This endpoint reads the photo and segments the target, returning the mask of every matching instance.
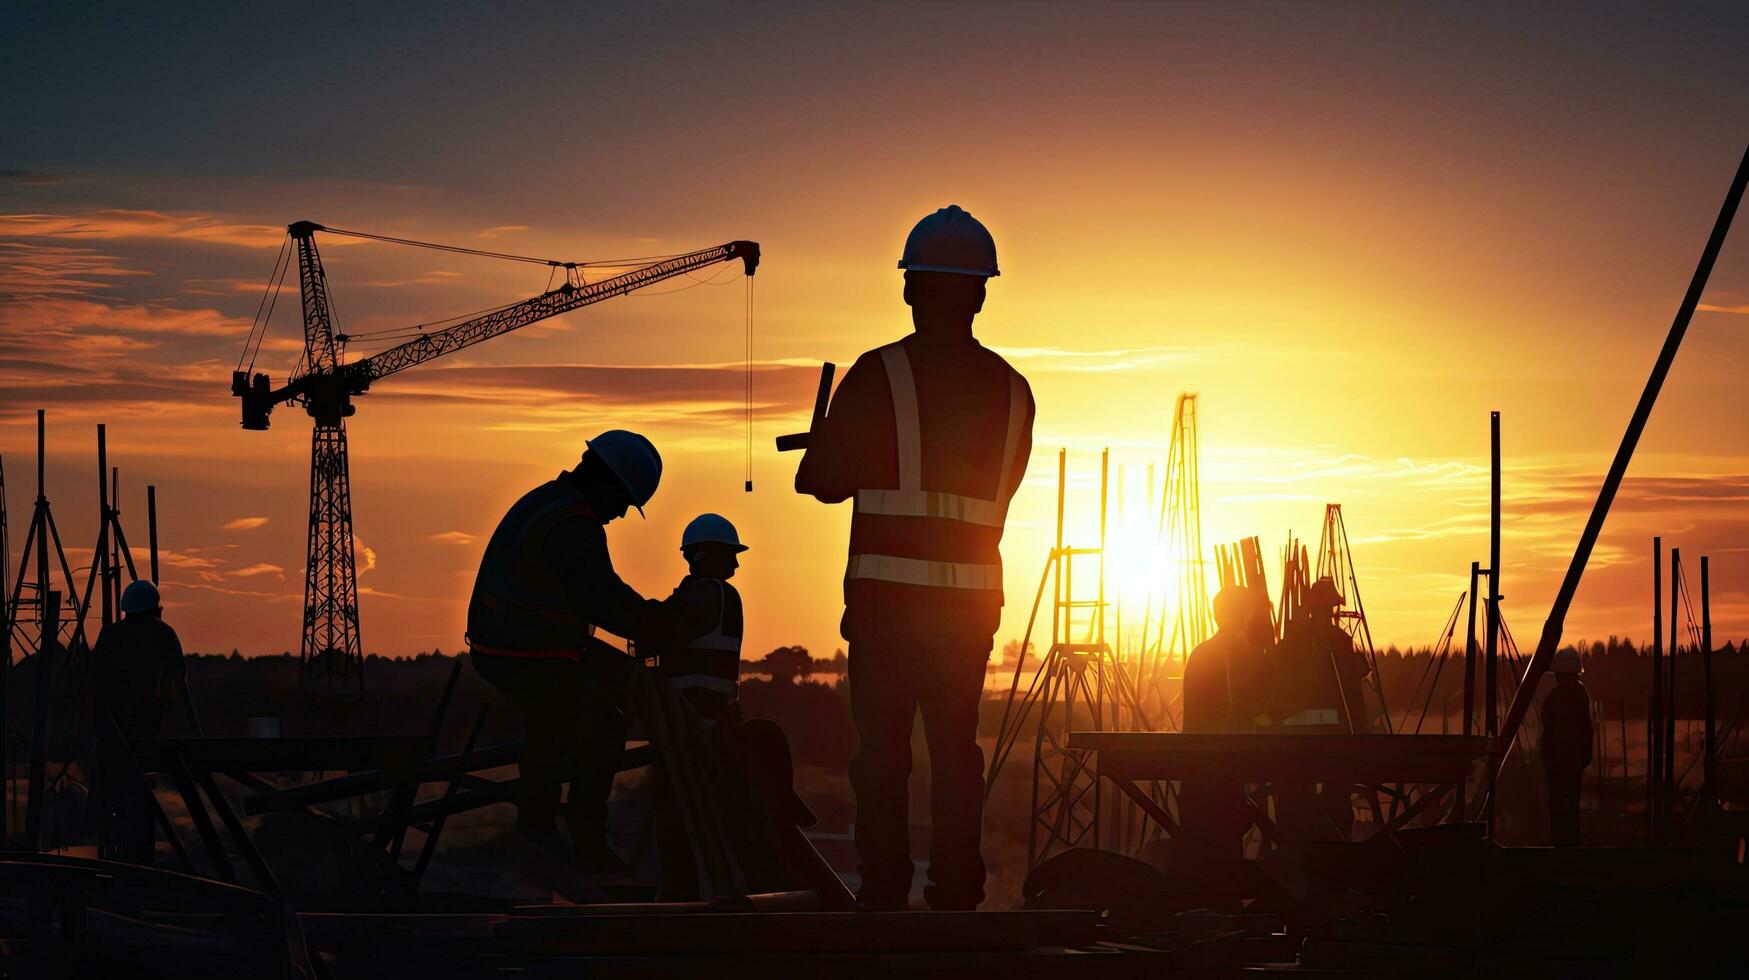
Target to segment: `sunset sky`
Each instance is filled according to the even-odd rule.
[[[309,418],[281,407],[269,432],[242,432],[228,381],[290,220],[578,261],[683,251],[745,237],[764,247],[754,291],[755,493],[743,494],[743,279],[725,268],[571,314],[383,381],[349,423],[365,649],[386,654],[461,648],[466,599],[486,537],[513,499],[575,461],[585,438],[609,426],[642,430],[663,450],[667,473],[651,507],[608,531],[623,576],[661,596],[680,578],[679,529],[701,510],[721,511],[743,529],[749,655],[789,642],[832,652],[850,511],[796,496],[772,437],[803,426],[820,360],[840,363],[910,330],[895,259],[914,220],[956,202],[992,228],[1003,265],[976,332],[1030,378],[1038,402],[1035,454],[1004,539],[1009,605],[998,645],[1020,632],[1050,539],[1057,448],[1070,449],[1075,544],[1095,526],[1098,450],[1124,468],[1127,532],[1141,532],[1147,465],[1163,468],[1175,395],[1199,392],[1204,538],[1209,547],[1256,533],[1273,555],[1291,531],[1315,541],[1325,502],[1342,502],[1378,642],[1429,644],[1487,546],[1488,410],[1502,411],[1505,453],[1504,609],[1521,642],[1531,644],[1749,136],[1749,12],[1743,7],[1268,5],[567,5],[113,5],[9,3],[0,18],[0,436],[15,563],[34,493],[34,409],[49,410],[49,495],[77,565],[95,538],[95,423],[107,421],[129,534],[144,559],[144,485],[158,486],[168,617],[195,651],[277,652],[298,647],[308,490]],[[1722,642],[1749,633],[1749,216],[1725,248],[1567,625],[1569,638],[1650,633],[1650,536],[1713,560],[1714,623]],[[535,295],[545,269],[319,237],[342,330],[401,328]],[[256,367],[282,382],[302,343],[294,294],[285,294]]]

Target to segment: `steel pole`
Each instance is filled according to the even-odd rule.
[[[147,510],[149,551],[150,573],[151,581],[156,585],[160,583],[155,485],[147,485]]]
[[[1500,618],[1498,609],[1501,533],[1501,471],[1500,414],[1494,410],[1490,415],[1490,455],[1491,465],[1490,488],[1490,531],[1488,576],[1489,598],[1486,610],[1485,687],[1484,694],[1485,733],[1491,740],[1499,736],[1498,649]],[[1495,828],[1495,792],[1498,773],[1496,767],[1489,767],[1484,813],[1488,834],[1492,838]]]
[[[1715,825],[1716,795],[1716,781],[1715,709],[1712,664],[1712,633],[1710,619],[1709,557],[1703,555],[1700,559],[1700,587],[1701,595],[1704,740],[1703,791],[1705,830],[1709,845]]]
[[[1653,633],[1651,663],[1651,695],[1647,719],[1648,726],[1646,796],[1648,835],[1653,843],[1660,841],[1663,828],[1661,819],[1662,751],[1663,674],[1662,653],[1662,577],[1663,555],[1660,537],[1653,537]]]

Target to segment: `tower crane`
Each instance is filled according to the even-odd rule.
[[[300,662],[306,679],[320,672],[330,685],[353,677],[362,691],[362,663],[345,420],[357,411],[352,399],[368,392],[373,383],[436,358],[541,321],[720,263],[741,260],[746,277],[754,274],[761,254],[757,242],[736,241],[702,250],[635,261],[647,263],[620,274],[588,283],[583,270],[593,263],[556,262],[329,228],[308,220],[288,225],[288,238],[297,263],[305,341],[302,359],[287,382],[276,389],[266,373],[251,373],[260,342],[254,330],[232,379],[232,394],[241,400],[242,428],[266,431],[272,410],[279,404],[301,405],[313,421],[305,597]],[[328,286],[315,239],[316,232],[545,264],[565,273],[566,282],[532,297],[481,313],[438,330],[419,332],[408,341],[356,361],[341,362],[347,337],[335,327]],[[275,297],[290,263],[284,244],[268,293]],[[267,322],[257,315],[263,337]]]

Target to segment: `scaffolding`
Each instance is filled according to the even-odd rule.
[[[1331,578],[1346,604],[1337,611],[1337,622],[1352,639],[1356,650],[1365,657],[1368,668],[1365,681],[1372,696],[1373,730],[1388,734],[1394,730],[1385,697],[1375,649],[1366,615],[1340,503],[1328,503],[1326,507],[1319,543],[1314,578]]]
[[[1152,723],[1140,702],[1136,683],[1107,640],[1106,562],[1109,450],[1102,452],[1099,489],[1100,522],[1096,546],[1076,546],[1064,540],[1067,452],[1059,451],[1056,534],[1033,605],[986,778],[986,797],[993,791],[997,777],[1036,708],[1037,712],[1029,814],[1028,871],[1054,854],[1074,847],[1100,847],[1103,800],[1092,752],[1069,746],[1070,730],[1152,730]],[[1024,692],[1020,691],[1020,679],[1047,587],[1050,591],[1051,643]],[[1092,565],[1092,596],[1086,596],[1086,565]],[[1081,593],[1075,583],[1078,564],[1083,568]]]

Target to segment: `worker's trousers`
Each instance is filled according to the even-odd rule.
[[[849,771],[856,801],[855,836],[863,881],[861,900],[874,907],[901,905],[909,893],[913,870],[910,856],[908,782],[912,761],[911,741],[915,717],[921,711],[930,757],[932,830],[927,901],[936,909],[972,909],[982,901],[985,869],[980,850],[983,792],[983,753],[977,741],[979,708],[989,647],[968,649],[894,643],[860,643],[852,639],[848,665],[851,703],[859,745]]]
[[[1545,769],[1550,825],[1551,843],[1557,847],[1576,847],[1580,845],[1580,807],[1584,769]]]
[[[562,782],[571,783],[564,813],[573,841],[579,844],[602,837],[606,828],[606,803],[625,745],[626,721],[618,703],[624,672],[604,654],[587,658],[583,664],[568,659],[506,657],[475,652],[471,656],[477,671],[519,709],[524,719],[525,739],[519,770],[517,829],[540,834],[554,829]]]

